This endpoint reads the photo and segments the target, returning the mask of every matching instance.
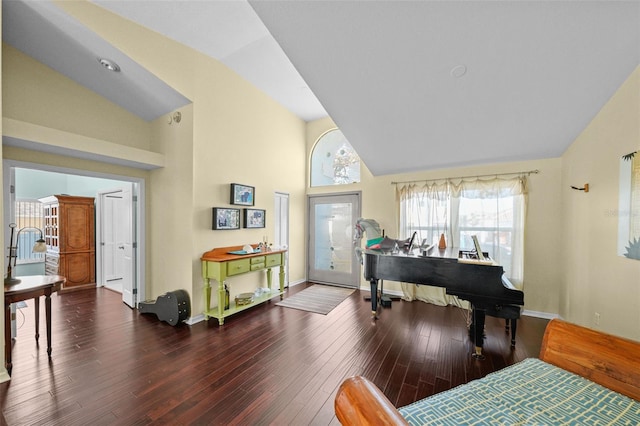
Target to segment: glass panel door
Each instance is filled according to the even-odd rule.
[[[360,282],[360,265],[355,255],[353,241],[355,224],[360,214],[360,193],[348,194],[316,196],[309,196],[309,232],[310,238],[308,263],[309,267],[308,281],[332,284],[357,288]]]

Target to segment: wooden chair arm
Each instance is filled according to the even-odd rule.
[[[355,376],[347,379],[343,382],[338,390],[335,400],[335,412],[338,419],[342,425],[409,425],[406,421],[383,393],[371,382],[365,378],[360,376]]]
[[[640,401],[640,342],[634,341],[566,322],[558,319],[553,319],[547,325],[543,339],[539,359],[579,375],[610,389]]]

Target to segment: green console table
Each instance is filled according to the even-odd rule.
[[[204,313],[205,319],[213,317],[218,319],[219,325],[223,325],[225,318],[269,300],[279,295],[281,300],[284,292],[285,267],[285,256],[286,250],[278,250],[245,254],[233,254],[232,252],[242,252],[243,246],[226,247],[216,248],[204,253],[201,258],[202,274],[204,281],[204,296],[205,306]],[[238,306],[231,299],[229,309],[224,309],[225,292],[224,281],[229,277],[252,272],[266,270],[267,281],[269,289],[272,290],[272,268],[279,267],[279,291],[254,297],[251,303]],[[210,308],[211,292],[211,280],[217,280],[218,296],[218,306]]]

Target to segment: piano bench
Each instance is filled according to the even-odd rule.
[[[511,327],[511,346],[515,347],[516,342],[515,337],[516,336],[517,320],[520,316],[521,311],[522,307],[518,305],[499,305],[492,308],[486,309],[486,315],[492,316],[497,318],[501,318],[505,319],[505,330],[508,334]]]

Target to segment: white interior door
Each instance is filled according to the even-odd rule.
[[[136,307],[135,277],[134,224],[133,199],[131,186],[100,193],[101,209],[100,231],[101,235],[101,259],[102,283],[108,288],[122,293],[123,301],[132,308]]]
[[[289,247],[289,194],[277,192],[275,194],[274,217],[274,240],[273,242],[275,247]],[[289,286],[289,260],[289,254],[288,250],[285,254],[285,286]]]
[[[309,281],[332,284],[357,288],[360,282],[360,264],[356,258],[353,243],[354,227],[357,220],[360,216],[360,193],[314,196],[309,196],[309,225],[308,276]]]
[[[121,284],[122,274],[118,269],[117,234],[118,228],[117,223],[117,212],[120,208],[122,197],[119,192],[112,194],[106,194],[103,198],[103,215],[104,219],[102,223],[102,256],[103,260],[102,265],[103,269],[104,285],[114,290],[121,291]]]

